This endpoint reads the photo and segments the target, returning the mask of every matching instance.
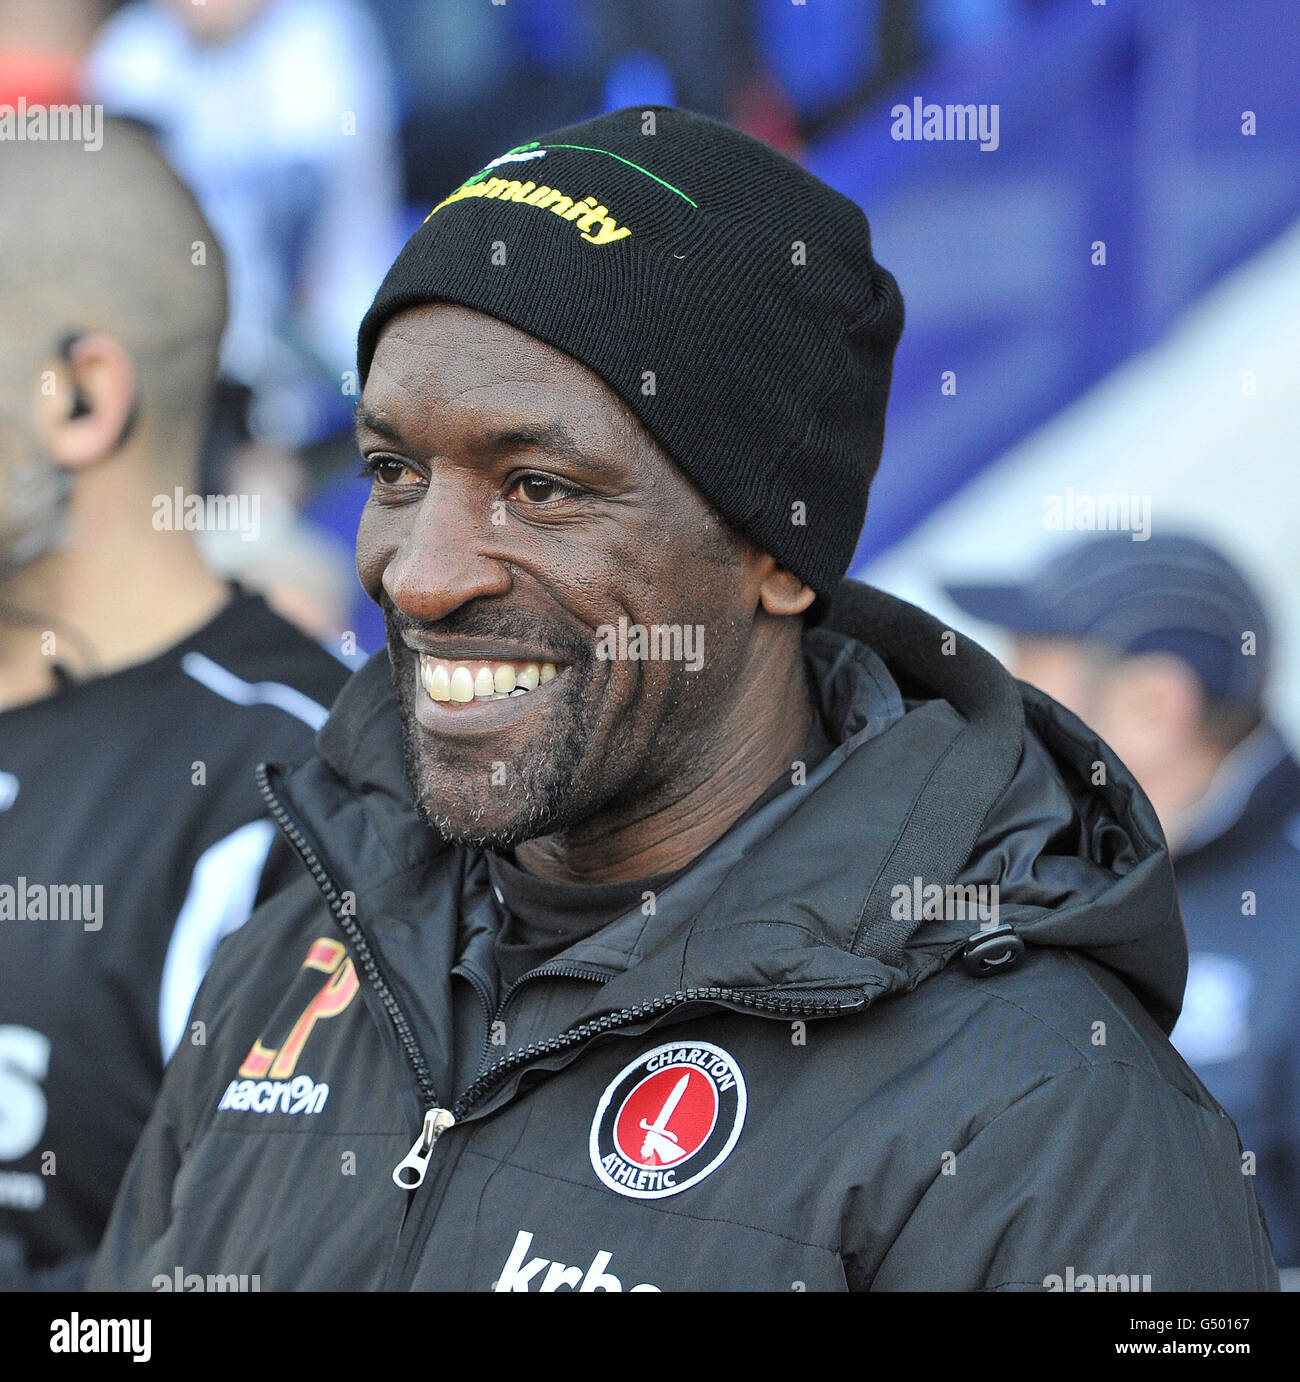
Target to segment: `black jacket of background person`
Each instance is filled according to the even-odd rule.
[[[498,1006],[490,967],[496,916],[481,855],[442,844],[415,814],[402,768],[398,711],[383,654],[352,679],[318,739],[320,755],[292,774],[265,773],[266,797],[306,871],[221,948],[194,1008],[210,1040],[180,1049],[126,1179],[90,1285],[162,1290],[193,1276],[276,1288],[893,1290],[900,1289],[1276,1289],[1276,1269],[1233,1125],[1165,1039],[1179,1006],[1187,955],[1165,847],[1150,805],[1107,747],[1057,704],[1015,682],[981,649],[895,598],[845,583],[829,623],[804,641],[822,712],[838,748],[806,778],[734,827],[658,897],[532,973]],[[979,924],[953,902],[922,924],[909,919],[916,888],[958,881],[999,886],[1000,915],[1025,945],[985,936],[984,967],[962,956]],[[392,1178],[402,1160],[415,1180],[405,1191]]]
[[[64,685],[51,696],[0,713],[0,1289],[67,1287],[82,1281],[111,1211],[116,1189],[157,1094],[171,1047],[204,1035],[185,1026],[189,1005],[219,939],[248,918],[261,885],[266,890],[286,866],[257,790],[255,768],[266,756],[307,756],[313,735],[349,671],[312,640],[269,610],[261,598],[236,590],[221,611],[196,633],[154,658],[112,674]],[[28,903],[59,886],[67,899],[84,887],[102,887],[102,913],[88,923],[65,904],[53,920]]]
[[[1296,895],[1300,885],[1300,768],[1277,729],[1266,723],[1250,737],[1249,756],[1213,813],[1174,861],[1175,876],[1192,956],[1183,1014],[1172,1040],[1239,1126],[1245,1148],[1256,1155],[1258,1194],[1266,1212],[1279,1266],[1300,1267],[1300,933]]]

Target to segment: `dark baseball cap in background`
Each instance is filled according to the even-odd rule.
[[[1128,533],[1102,535],[1073,544],[1015,584],[948,584],[943,588],[958,607],[977,618],[1024,637],[1079,638],[1123,654],[1162,652],[1178,656],[1193,668],[1207,694],[1234,704],[1259,705],[1268,673],[1269,629],[1262,601],[1245,577],[1218,550],[1186,534],[1168,534],[1136,543]],[[1254,655],[1245,652],[1244,633],[1254,633]]]

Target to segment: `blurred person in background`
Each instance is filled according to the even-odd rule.
[[[101,0],[44,0],[37,6],[29,0],[0,0],[0,104],[16,105],[20,98],[31,104],[56,104],[79,101],[84,60],[105,7]]]
[[[368,0],[387,41],[403,92],[402,144],[408,198],[425,211],[454,183],[546,122],[559,125],[630,105],[677,104],[728,122],[797,158],[806,139],[833,127],[914,64],[926,43],[945,47],[963,34],[986,34],[991,10],[1005,9],[1006,0],[821,0],[811,9],[777,0],[619,0],[512,0],[507,4],[466,4],[461,0]]]
[[[281,868],[253,779],[261,758],[305,755],[346,670],[306,636],[205,566],[177,492],[194,489],[227,305],[221,250],[195,202],[142,132],[110,120],[98,152],[70,144],[0,142],[0,885],[0,1288],[75,1287],[100,1236],[131,1149],[148,1116],[167,1059],[179,1041],[205,1039],[185,1024],[194,991],[220,938],[240,925]]]
[[[729,97],[753,67],[752,4],[747,0],[713,0],[707,7],[690,0],[625,0],[617,6],[594,0],[513,0],[507,5],[465,5],[462,0],[369,0],[371,8],[388,42],[404,93],[402,131],[407,192],[413,203],[423,207],[416,222],[445,191],[498,152],[528,137],[541,123],[563,124],[627,104],[657,104],[676,100],[702,113],[722,117],[729,113]]]
[[[1246,1153],[1252,1153],[1277,1260],[1282,1267],[1300,1267],[1300,937],[1294,900],[1300,880],[1300,766],[1264,709],[1270,649],[1269,625],[1259,595],[1221,553],[1189,535],[1163,535],[1136,543],[1127,533],[1092,538],[1043,565],[1018,585],[949,585],[948,594],[965,612],[1011,632],[1011,672],[1063,703],[1100,734],[1133,773],[1151,800],[1169,842],[1191,954],[1182,1014],[1170,1039],[1237,1123]]]
[[[344,383],[354,364],[355,329],[403,238],[392,75],[375,25],[364,7],[347,0],[139,0],[120,10],[103,28],[89,62],[88,93],[113,113],[131,116],[155,128],[165,154],[190,187],[223,243],[229,262],[231,310],[221,355],[223,387],[214,452],[235,450],[223,469],[219,454],[209,456],[209,488],[224,480],[240,490],[279,482],[289,503],[299,499],[303,477],[295,472],[292,453],[350,428],[352,402]],[[259,479],[244,484],[244,463]]]

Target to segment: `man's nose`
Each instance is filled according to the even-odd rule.
[[[415,517],[383,575],[381,583],[395,607],[410,618],[426,622],[439,620],[473,599],[508,594],[513,581],[508,563],[483,551],[495,529],[487,511],[478,512],[482,505],[453,484],[432,482],[419,504]]]

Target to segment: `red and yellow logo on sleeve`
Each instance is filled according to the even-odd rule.
[[[353,962],[342,942],[328,938],[318,938],[312,942],[295,981],[297,987],[305,978],[314,984],[316,974],[326,975],[292,1023],[282,1041],[275,1045],[264,1042],[265,1033],[254,1042],[238,1072],[239,1076],[249,1079],[287,1080],[293,1075],[304,1047],[317,1023],[337,1016],[350,1005],[358,989],[359,983]]]

